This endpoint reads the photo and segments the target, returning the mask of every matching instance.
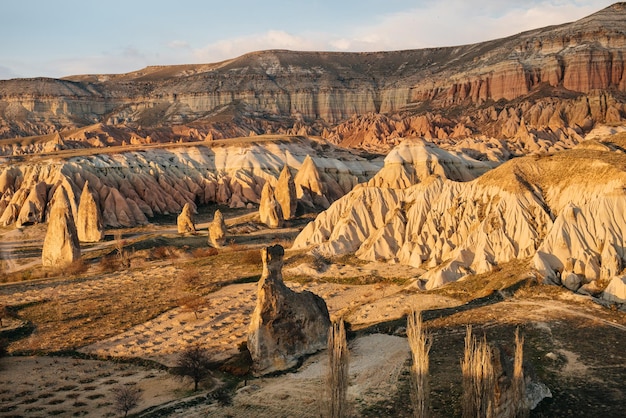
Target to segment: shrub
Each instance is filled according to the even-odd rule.
[[[113,404],[116,411],[124,414],[125,418],[128,414],[128,412],[138,406],[142,398],[143,390],[137,386],[131,385],[121,385],[111,390],[114,397],[114,402]]]
[[[182,377],[190,377],[194,383],[194,391],[198,390],[199,382],[212,374],[210,369],[211,363],[207,349],[197,344],[187,346],[180,354],[178,358],[174,369],[174,373]]]

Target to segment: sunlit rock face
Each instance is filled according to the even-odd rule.
[[[263,272],[258,285],[257,302],[249,327],[247,345],[253,360],[253,368],[256,374],[265,374],[294,367],[304,355],[311,354],[326,347],[328,330],[330,326],[330,319],[326,304],[322,298],[308,291],[294,292],[284,284],[282,277],[284,250],[282,246],[276,245],[262,249]]]
[[[73,215],[77,217],[78,199],[86,182],[101,213],[103,226],[108,227],[129,227],[146,224],[155,215],[179,214],[185,205],[189,205],[191,212],[195,212],[198,204],[216,203],[237,207],[260,204],[262,188],[267,183],[277,185],[281,171],[286,166],[295,171],[303,167],[301,178],[303,182],[325,192],[323,196],[315,195],[315,199],[330,202],[337,200],[360,182],[369,180],[380,167],[380,162],[370,161],[321,141],[314,141],[303,138],[259,138],[254,141],[228,141],[212,146],[194,146],[163,148],[152,148],[131,152],[109,154],[99,153],[81,157],[41,160],[34,163],[13,164],[0,166],[0,224],[7,226],[19,222],[43,222],[49,207],[48,203],[57,184],[64,183],[69,195]],[[315,163],[315,172],[308,169]]]
[[[515,259],[530,259],[534,268],[548,281],[560,284],[562,275],[568,276],[566,285],[578,288],[599,279],[605,280],[619,273],[623,267],[625,258],[623,240],[626,229],[626,171],[626,160],[619,144],[608,143],[584,146],[545,157],[528,157],[512,160],[471,181],[459,182],[445,178],[443,171],[404,188],[398,187],[403,183],[390,177],[384,184],[394,183],[395,188],[361,185],[332,205],[297,236],[293,249],[316,248],[321,254],[336,255],[353,252],[362,259],[407,264],[425,269],[419,284],[426,288],[433,288],[458,279],[470,273],[484,273],[492,270],[499,264]],[[386,166],[381,171],[406,175],[401,170],[389,171]]]
[[[42,265],[49,267],[64,267],[80,259],[80,247],[76,228],[68,196],[64,187],[58,187],[53,195],[49,217],[48,227],[44,241],[42,252]]]
[[[88,181],[86,181],[82,190],[78,207],[76,223],[78,237],[81,242],[96,242],[101,241],[104,237],[104,232],[101,212],[95,200],[94,195],[90,192]]]
[[[177,218],[177,230],[179,234],[185,234],[189,233],[192,234],[196,233],[194,214],[193,213],[190,204],[186,203]]]
[[[212,221],[209,226],[208,237],[209,235],[209,244],[216,248],[219,248],[225,245],[226,241],[226,237],[228,232],[227,227],[225,223],[224,217],[220,210],[216,210]]]

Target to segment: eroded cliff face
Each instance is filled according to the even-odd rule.
[[[618,3],[593,15],[572,23],[530,31],[506,38],[466,46],[374,53],[349,53],[266,51],[251,54],[216,64],[151,67],[130,74],[114,75],[76,76],[61,80],[41,79],[0,81],[0,137],[8,137],[46,134],[64,128],[75,128],[97,123],[147,128],[191,124],[214,137],[247,135],[250,131],[260,133],[328,134],[354,146],[359,145],[358,134],[346,124],[332,132],[324,131],[356,115],[373,114],[393,115],[400,120],[430,112],[428,133],[436,138],[463,137],[479,134],[511,138],[511,127],[500,120],[503,111],[516,113],[518,118],[529,112],[538,116],[524,118],[531,128],[546,132],[554,125],[571,129],[578,134],[598,122],[620,121],[625,117],[623,94],[626,90],[626,5]],[[573,112],[578,102],[597,100],[607,102],[599,111]],[[558,102],[549,106],[552,117],[527,108],[546,105],[541,99],[550,96]],[[402,130],[393,129],[386,135],[367,127],[365,133],[385,142]],[[455,116],[461,113],[474,115],[468,120]],[[437,121],[433,114],[448,120]],[[502,103],[515,101],[509,108]],[[564,130],[569,139],[574,134]]]
[[[624,249],[626,165],[623,137],[615,142],[585,142],[574,149],[562,151],[550,156],[516,158],[471,181],[459,182],[446,178],[443,170],[436,176],[431,176],[403,185],[398,182],[396,188],[376,187],[376,181],[357,187],[322,213],[299,234],[293,245],[293,249],[314,248],[325,256],[352,253],[365,260],[401,263],[424,269],[418,285],[428,288],[438,287],[472,273],[491,272],[497,265],[516,259],[532,259],[532,265],[546,280],[579,290],[581,286],[593,290],[620,272],[626,261]]]
[[[259,204],[264,184],[277,185],[280,171],[286,166],[297,172],[307,160],[317,160],[316,181],[320,181],[327,192],[326,197],[330,202],[337,200],[360,182],[366,181],[376,173],[380,165],[321,141],[296,138],[259,137],[254,140],[235,140],[197,146],[147,147],[141,150],[107,154],[94,152],[89,155],[64,158],[43,158],[36,162],[14,163],[0,168],[0,225],[8,226],[17,222],[22,225],[47,221],[50,200],[57,188],[63,186],[69,196],[73,217],[76,218],[81,193],[87,181],[101,212],[104,225],[108,227],[129,227],[147,223],[156,214],[178,214],[186,204],[195,213],[198,204],[218,203],[236,207]],[[334,156],[322,158],[323,152],[329,151]]]

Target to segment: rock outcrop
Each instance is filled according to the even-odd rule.
[[[325,209],[329,207],[328,190],[326,186],[323,182],[318,168],[314,160],[309,156],[307,156],[298,171],[294,179],[296,194],[298,201],[310,208],[319,207]]]
[[[285,164],[279,176],[275,191],[275,197],[281,208],[282,215],[285,220],[290,220],[296,216],[297,204],[297,197],[294,179],[288,166]]]
[[[80,242],[97,242],[104,239],[104,231],[101,213],[95,200],[93,195],[89,189],[88,181],[86,181],[81,194],[77,214],[76,225],[78,236]]]
[[[186,234],[188,233],[195,234],[196,232],[194,216],[192,209],[189,203],[186,203],[177,218],[177,230],[179,234]]]
[[[208,230],[209,244],[216,248],[220,248],[225,244],[226,240],[227,228],[225,222],[224,217],[219,209],[215,211],[213,219],[209,226]]]
[[[68,196],[64,187],[58,187],[56,190],[52,199],[47,231],[45,237],[42,252],[42,265],[48,267],[62,267],[72,263],[80,258],[80,247],[76,228]]]
[[[261,194],[261,199],[259,207],[259,213],[260,221],[271,228],[277,228],[282,227],[284,221],[281,206],[275,197],[274,188],[266,181]]]
[[[602,294],[602,297],[605,301],[623,304],[626,303],[626,276],[614,276],[610,281],[608,285]]]
[[[334,204],[303,229],[294,242],[293,249],[314,248],[325,256],[355,252],[359,258],[375,261],[383,260],[410,265],[427,270],[420,279],[420,285],[431,289],[472,273],[490,272],[499,264],[515,259],[532,258],[532,266],[549,281],[560,284],[563,277],[567,286],[574,289],[601,278],[609,278],[619,273],[625,264],[623,233],[626,228],[626,156],[620,151],[622,144],[605,142],[609,150],[576,149],[561,152],[548,157],[528,157],[514,159],[470,182],[456,182],[445,178],[432,176],[404,189],[361,185]]]
[[[366,181],[378,171],[381,161],[371,161],[325,142],[303,138],[259,137],[253,141],[225,140],[215,145],[148,148],[139,152],[119,153],[108,155],[99,151],[83,157],[44,159],[34,162],[0,165],[0,225],[6,226],[14,224],[19,218],[40,221],[49,210],[48,201],[58,183],[66,184],[73,212],[76,217],[77,199],[86,181],[101,212],[104,226],[116,228],[143,225],[153,216],[179,213],[187,203],[196,212],[196,204],[203,205],[215,203],[238,207],[259,203],[263,185],[269,181],[275,184],[285,164],[295,171],[300,168],[307,156],[311,156],[321,167],[318,172],[323,186],[329,190],[328,199],[334,202],[359,182]],[[327,157],[321,152],[325,149],[329,150]]]
[[[260,375],[288,369],[295,366],[304,355],[311,354],[326,347],[328,330],[331,324],[326,304],[322,298],[308,291],[297,293],[288,288],[282,280],[282,273],[284,250],[280,245],[268,247],[262,250],[263,272],[258,285],[257,303],[249,327],[247,345],[253,360],[253,370]]]

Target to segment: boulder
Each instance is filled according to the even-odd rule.
[[[224,245],[226,240],[227,227],[225,223],[224,218],[220,210],[219,209],[215,211],[213,220],[209,226],[209,242],[213,247],[218,248]]]
[[[195,224],[193,214],[189,203],[186,203],[183,208],[181,213],[177,218],[177,229],[179,234],[192,233],[196,233]]]
[[[83,188],[80,198],[76,223],[76,225],[79,241],[84,242],[100,242],[104,237],[104,233],[102,217],[94,196],[90,191],[88,181],[86,181]]]
[[[278,179],[275,191],[275,197],[281,208],[284,220],[288,220],[296,217],[297,201],[296,187],[295,184],[294,179],[287,165],[285,165],[282,170]]]
[[[267,181],[262,189],[259,211],[260,221],[271,228],[277,228],[281,227],[284,219],[283,218],[282,210],[280,205],[276,199],[273,187]]]
[[[617,276],[612,278],[608,285],[602,294],[602,299],[610,302],[621,303],[626,303],[626,276]]]
[[[253,369],[256,374],[261,375],[294,367],[302,356],[313,353],[326,347],[328,330],[331,324],[326,304],[322,298],[308,291],[297,293],[288,288],[283,282],[282,273],[284,250],[282,246],[276,245],[262,249],[263,272],[258,284],[257,302],[249,328],[247,345],[253,361]]]
[[[63,187],[58,187],[52,199],[47,231],[45,237],[42,252],[42,265],[47,266],[62,267],[72,263],[80,258],[80,248],[78,236],[71,209],[67,193]]]
[[[561,279],[562,284],[568,289],[575,292],[579,290],[583,283],[581,277],[573,272],[569,271],[570,272],[563,272]]]

